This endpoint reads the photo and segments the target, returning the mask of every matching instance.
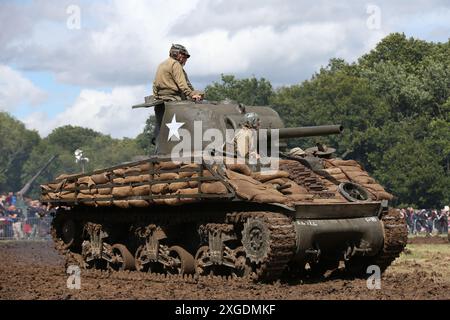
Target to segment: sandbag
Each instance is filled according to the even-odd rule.
[[[77,198],[79,200],[90,200],[94,198],[94,196],[90,194],[88,194],[78,193]]]
[[[260,193],[253,197],[252,201],[254,201],[260,203],[284,203],[288,201],[288,197],[287,199],[286,197],[269,193]]]
[[[138,207],[141,208],[150,206],[150,203],[148,201],[144,200],[129,200],[128,202],[130,206],[134,207]]]
[[[79,174],[62,174],[60,175],[54,179],[57,181],[67,179],[77,176]]]
[[[133,167],[127,168],[125,171],[125,175],[139,175],[141,173],[141,169],[139,167],[135,166]]]
[[[133,187],[132,191],[134,196],[145,196],[149,195],[150,191],[150,186],[148,185],[141,185],[143,186]]]
[[[231,179],[228,181],[235,190],[237,195],[242,198],[246,200],[251,200],[259,194],[258,202],[265,201],[265,198],[270,199],[266,201],[277,199],[275,200],[285,199],[282,201],[286,201],[286,198],[279,192],[272,187],[273,186],[262,184],[251,177],[230,170],[226,170],[226,175]],[[282,198],[276,198],[276,196],[280,197]]]
[[[123,177],[125,173],[126,169],[127,168],[121,168],[113,170],[113,173],[118,177]]]
[[[63,191],[64,189],[67,190],[74,190],[76,187],[75,183],[66,183],[63,187]]]
[[[110,188],[98,188],[97,191],[98,194],[103,195],[111,195],[112,189]]]
[[[198,188],[199,184],[199,182],[197,181],[192,181],[192,180],[188,182],[190,188]]]
[[[201,184],[201,185],[200,189],[202,193],[209,194],[226,194],[229,192],[223,183],[218,181],[219,182],[207,183],[205,182]]]
[[[245,164],[238,164],[232,163],[234,164],[226,164],[226,168],[230,170],[244,174],[248,176],[250,176],[252,173],[251,169]]]
[[[166,200],[168,199],[155,199],[152,201],[156,204],[160,205],[164,205],[166,204]]]
[[[113,204],[118,207],[123,208],[125,209],[130,207],[129,202],[130,201],[124,200],[115,200],[114,199]]]
[[[195,173],[196,172],[180,172],[179,175],[180,178],[188,178],[192,177]]]
[[[96,193],[97,191],[97,189],[93,188],[95,189],[81,189],[80,188],[79,193],[87,195]]]
[[[79,185],[84,184],[88,186],[89,188],[95,185],[95,183],[90,176],[86,176],[84,177],[80,177],[77,181],[77,182]]]
[[[59,191],[63,185],[64,183],[64,181],[62,181],[58,183],[53,183],[47,184],[48,188],[53,191]]]
[[[68,200],[69,199],[74,199],[76,198],[76,194],[75,192],[65,191],[63,192],[61,192],[59,196],[60,199]],[[51,199],[51,196],[50,197]]]
[[[343,181],[348,181],[348,177],[345,174],[341,173],[343,174],[333,175],[332,176],[333,178],[337,180],[342,182]]]
[[[112,201],[110,200],[104,200],[105,199],[110,199],[111,197],[111,195],[110,194],[106,195],[101,194],[97,194],[93,196],[95,197],[94,198],[96,205],[101,206],[110,206],[112,205]],[[98,200],[100,199],[104,199],[102,200]]]
[[[176,182],[174,183],[170,183],[169,186],[169,191],[172,192],[176,192],[177,190],[182,189],[189,187],[189,186],[188,182]]]
[[[271,180],[279,178],[289,178],[289,173],[285,171],[279,170],[277,171],[273,171],[261,172],[253,173],[252,176],[255,179],[261,182],[265,182]]]
[[[378,192],[376,193],[377,197],[377,200],[391,200],[395,197],[393,195],[387,192]]]
[[[58,200],[60,197],[60,193],[49,192],[47,195],[48,195],[51,200]],[[75,193],[72,194],[74,194],[73,198],[75,198]]]
[[[124,197],[131,196],[132,194],[132,187],[130,186],[125,186],[121,187],[114,187],[112,191],[113,198],[114,197]]]
[[[193,195],[198,194],[198,189],[196,188],[188,188],[186,189],[181,189],[177,191],[177,194],[184,195]],[[183,203],[188,203],[195,202],[199,200],[199,198],[180,198],[180,202]]]
[[[91,178],[94,182],[96,184],[105,184],[110,182],[109,174],[107,173],[99,173],[101,174],[92,175]]]
[[[179,179],[179,175],[176,173],[161,173],[156,175],[155,176],[155,180],[172,180]]]
[[[96,199],[95,203],[97,206],[104,207],[108,207],[112,205],[112,201],[97,201]]]
[[[282,189],[281,192],[282,193],[285,195],[296,194],[304,194],[308,192],[307,189],[299,185],[293,181],[292,181],[285,183],[290,186],[289,187],[285,189]]]
[[[155,184],[151,186],[151,192],[154,194],[164,194],[168,192],[169,188],[168,189],[169,185],[170,184],[164,183],[160,184]]]
[[[372,178],[367,176],[359,176],[361,177],[352,178],[352,182],[353,181],[359,184],[364,185],[369,184],[373,184],[377,182]]]
[[[124,178],[126,184],[127,183],[138,183],[142,182],[142,180],[141,176],[137,175],[138,176],[128,176]]]
[[[119,177],[121,178],[114,178],[113,181],[114,184],[125,184],[125,178]]]
[[[141,182],[148,182],[152,180],[151,177],[151,175],[149,174],[144,174],[140,176],[141,178]]]
[[[342,170],[340,168],[332,167],[333,168],[325,169],[323,170],[325,171],[331,175],[343,174]]]
[[[180,168],[181,164],[180,162],[174,162],[168,161],[166,162],[162,162],[158,163],[155,165],[155,169],[160,170],[171,170],[175,169]]]
[[[153,170],[153,164],[151,162],[148,162],[141,164],[137,166],[140,170],[142,172],[149,172],[152,168]]]
[[[364,187],[370,190],[372,190],[376,192],[376,193],[379,192],[385,192],[385,190],[381,185],[377,184],[368,184],[364,185]]]
[[[363,171],[361,167],[359,165],[357,166],[339,166],[340,169],[345,172],[352,172],[356,171],[358,172]]]
[[[281,178],[276,178],[278,179],[273,179],[266,182],[264,183],[269,184],[276,185],[280,185],[280,186],[285,184],[286,182],[287,181]]]
[[[332,163],[333,165],[338,166],[356,166],[360,167],[360,165],[357,161],[353,160],[347,160],[333,159],[329,159],[331,160],[326,160]]]

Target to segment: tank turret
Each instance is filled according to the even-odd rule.
[[[184,138],[191,139],[190,144],[192,152],[202,151],[210,145],[211,141],[208,136],[204,137],[206,131],[212,128],[225,139],[228,136],[226,130],[238,130],[245,119],[245,114],[252,112],[256,113],[259,117],[260,121],[260,130],[266,129],[268,138],[276,129],[279,139],[290,139],[294,138],[340,134],[343,130],[342,125],[331,125],[289,128],[285,128],[282,120],[277,112],[272,108],[265,106],[246,106],[242,104],[229,101],[195,103],[191,101],[164,102],[152,102],[146,97],[146,103],[132,107],[134,108],[151,107],[164,104],[164,113],[157,125],[160,129],[157,138],[157,153],[160,155],[166,155],[170,154],[174,147]],[[180,134],[180,139],[174,136],[175,131]],[[286,144],[281,141],[279,147],[283,148]]]

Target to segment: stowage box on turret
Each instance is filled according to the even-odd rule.
[[[42,186],[42,201],[59,208],[53,220],[52,234],[57,247],[69,259],[87,268],[108,268],[112,270],[134,270],[159,273],[208,275],[213,274],[252,278],[256,281],[272,281],[285,276],[318,275],[337,268],[343,260],[346,271],[354,275],[365,275],[368,265],[378,265],[383,272],[400,253],[406,244],[406,226],[398,211],[390,208],[387,203],[393,198],[356,161],[333,158],[325,146],[287,153],[283,139],[318,135],[339,134],[343,129],[340,125],[297,128],[285,128],[278,114],[270,107],[251,107],[230,102],[216,103],[196,103],[188,101],[166,103],[148,101],[139,107],[159,106],[159,134],[156,141],[158,154],[141,161],[122,164],[84,174],[61,175],[55,181]],[[239,130],[246,115],[251,112],[259,116],[257,139],[267,138],[265,143],[259,142],[258,157],[238,159],[235,153],[225,147],[227,139],[217,141],[218,133],[227,138],[235,130]],[[263,151],[263,147],[279,149],[279,155]]]

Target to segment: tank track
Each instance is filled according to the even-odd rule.
[[[297,183],[298,185],[306,187],[310,192],[320,192],[327,191],[327,187],[323,183],[321,179],[310,169],[306,167],[301,163],[297,162],[298,163],[281,164],[279,169],[286,171],[290,174],[290,179]]]
[[[62,239],[58,237],[57,232],[57,228],[59,228],[61,222],[58,214],[53,220],[51,226],[50,232],[55,248],[60,255],[65,258],[65,269],[70,265],[77,265],[84,266],[84,261],[81,254],[73,253],[75,252],[70,251],[64,243]]]
[[[256,281],[272,281],[280,278],[288,263],[291,259],[295,252],[296,244],[296,235],[294,225],[290,217],[279,213],[269,212],[243,212],[239,213],[228,214],[226,219],[228,223],[238,224],[242,224],[250,218],[257,218],[263,221],[267,226],[270,232],[270,236],[267,243],[268,247],[267,254],[260,263],[257,264],[251,277]]]
[[[296,238],[295,228],[290,217],[279,213],[271,212],[237,212],[227,214],[223,224],[217,223],[210,223],[206,225],[208,230],[215,229],[222,232],[232,232],[233,229],[242,230],[244,223],[250,218],[257,218],[264,222],[270,232],[267,245],[268,245],[267,254],[261,262],[253,265],[253,272],[248,276],[240,279],[243,281],[253,280],[267,282],[279,279],[295,252]],[[65,258],[65,266],[75,264],[84,267],[84,262],[81,254],[75,253],[69,250],[62,240],[58,237],[56,229],[60,227],[59,223],[64,219],[57,216],[52,223],[51,234],[55,245],[55,249]],[[176,279],[184,281],[198,281],[198,279],[211,278],[211,276],[145,274],[145,279],[149,279],[159,281],[166,279]],[[234,277],[230,277],[212,276],[217,279],[226,280],[237,279]],[[99,270],[86,270],[89,274],[99,272]],[[122,272],[113,272],[118,276],[127,274]]]
[[[378,265],[382,274],[401,253],[404,249],[407,243],[407,239],[408,233],[406,224],[399,211],[391,208],[386,212],[382,214],[381,220],[383,225],[384,235],[384,242],[382,250],[376,255],[372,257],[359,257],[350,260],[348,266],[347,271],[352,275],[359,277],[363,277],[367,276],[366,271],[369,265]]]

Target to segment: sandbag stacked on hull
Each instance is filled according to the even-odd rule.
[[[175,205],[199,200],[198,194],[207,194],[224,195],[230,193],[225,185],[209,171],[204,169],[202,165],[194,163],[186,163],[166,161],[162,162],[149,161],[143,163],[95,172],[95,174],[87,175],[63,175],[58,177],[55,183],[47,184],[41,186],[43,193],[42,200],[71,204],[76,202],[89,206],[115,206],[123,208],[134,207],[145,207],[155,204]]]
[[[353,160],[325,159],[324,160],[325,171],[329,174],[334,178],[340,182],[353,182],[361,185],[369,191],[373,198],[373,200],[393,200],[393,195],[389,193],[368,174],[357,161]]]

